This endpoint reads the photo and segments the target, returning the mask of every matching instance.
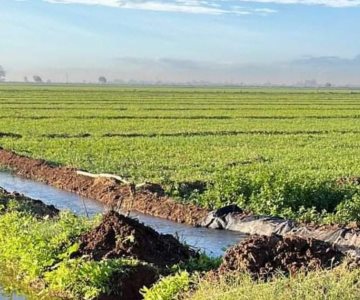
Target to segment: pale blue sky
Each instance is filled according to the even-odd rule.
[[[73,81],[94,80],[102,74],[112,79],[134,79],[179,81],[206,80],[217,82],[293,82],[312,77],[321,81],[336,81],[340,83],[360,83],[360,58],[356,58],[360,53],[360,0],[243,0],[67,0],[0,0],[0,63],[7,71],[9,80],[20,80],[26,75],[30,78],[35,73],[56,81],[63,80],[66,72]]]

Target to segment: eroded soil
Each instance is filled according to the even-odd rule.
[[[314,270],[333,267],[339,264],[343,257],[343,255],[329,244],[324,242],[312,239],[305,239],[294,236],[281,237],[276,235],[270,236],[253,236],[241,242],[237,245],[229,249],[224,256],[223,261],[219,269],[219,273],[224,274],[231,272],[243,271],[247,271],[256,278],[267,278],[280,271],[285,274],[292,274]]]
[[[133,191],[130,186],[124,185],[114,179],[100,178],[93,178],[77,174],[76,169],[68,167],[59,167],[43,160],[29,158],[0,148],[0,165],[4,166],[12,170],[18,175],[35,180],[72,192],[76,193],[82,196],[100,201],[110,206],[114,206],[126,210],[135,210],[145,214],[163,218],[177,222],[193,225],[199,225],[209,212],[207,209],[201,208],[194,205],[177,203],[170,198],[149,188],[144,188],[138,191]]]

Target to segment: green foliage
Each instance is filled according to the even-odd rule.
[[[44,274],[45,279],[48,284],[48,289],[55,293],[62,293],[64,290],[76,299],[93,299],[97,297],[101,294],[109,294],[111,293],[121,295],[121,289],[117,285],[110,286],[112,277],[115,273],[120,278],[120,273],[124,274],[128,271],[129,267],[135,266],[138,262],[129,260],[116,260],[94,261],[87,261],[83,259],[72,259],[63,261],[57,265],[53,271],[48,272]]]
[[[356,269],[351,271],[343,266],[333,270],[312,272],[307,274],[298,274],[292,277],[287,277],[281,276],[268,282],[254,281],[249,274],[237,274],[237,276],[223,276],[218,279],[203,279],[199,278],[197,282],[196,290],[190,293],[183,293],[182,299],[191,300],[231,300],[236,299],[243,300],[247,299],[256,300],[286,300],[290,299],[299,300],[308,300],[319,299],[336,300],[340,299],[345,300],[352,300],[359,299],[360,295],[360,284],[358,279],[360,275],[360,270]]]
[[[4,214],[0,216],[0,252],[1,262],[14,269],[26,280],[32,280],[42,275],[44,271],[54,265],[73,243],[75,238],[91,226],[86,220],[77,218],[71,214],[67,213],[62,214],[58,220],[39,220],[32,216],[16,212]]]
[[[141,292],[145,300],[169,300],[176,299],[180,293],[185,292],[189,289],[192,282],[192,274],[196,274],[206,272],[218,268],[221,263],[222,259],[220,258],[212,258],[203,253],[197,257],[191,258],[188,262],[179,264],[180,265],[174,265],[171,269],[172,274],[168,276],[164,277],[157,282],[153,287],[149,288],[144,287]]]
[[[360,223],[360,195],[356,194],[350,199],[343,201],[337,206],[335,215],[329,215],[326,220],[330,223],[335,223],[346,224],[351,222],[355,222]]]
[[[181,263],[180,265],[176,265],[171,268],[174,270],[186,270],[186,271],[191,273],[196,272],[206,272],[212,270],[213,270],[219,267],[222,261],[222,258],[215,258],[207,256],[205,253],[201,253],[198,257],[194,257],[185,263]]]
[[[141,295],[142,294],[145,300],[171,300],[176,299],[180,292],[184,292],[188,290],[190,286],[191,280],[189,273],[185,271],[176,274],[161,278],[153,287],[149,288],[144,287],[141,291]]]
[[[352,202],[352,211],[355,204],[353,198],[358,200],[359,194],[359,187],[352,185],[346,185],[340,186],[334,182],[318,178],[313,179],[307,177],[302,174],[298,175],[292,174],[285,169],[279,170],[268,170],[265,167],[262,173],[247,173],[244,171],[236,169],[222,173],[216,177],[214,186],[203,196],[202,203],[210,205],[214,208],[218,208],[230,204],[235,203],[243,208],[258,214],[264,214],[273,215],[305,221],[321,221],[327,213],[334,213],[340,210],[344,211],[349,209]],[[356,219],[356,212],[352,214],[345,216],[344,212],[338,215],[337,219],[343,222]]]

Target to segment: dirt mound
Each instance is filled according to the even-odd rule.
[[[169,266],[187,260],[196,254],[194,251],[183,245],[171,235],[163,235],[148,227],[134,219],[125,216],[113,211],[104,215],[101,224],[91,231],[83,235],[80,239],[80,246],[78,255],[89,255],[91,259],[99,260],[109,258],[131,257],[154,264],[158,266]]]
[[[10,193],[0,187],[0,212],[9,210],[9,206],[11,206],[11,210],[15,210],[21,212],[25,212],[37,217],[42,218],[46,216],[50,217],[54,217],[59,214],[59,210],[52,205],[46,205],[41,201],[28,198],[18,193]]]
[[[10,151],[5,150],[0,148],[0,165],[8,167],[19,175],[24,177],[43,182],[61,189],[76,193],[82,196],[100,201],[108,205],[127,210],[134,210],[157,217],[163,218],[181,223],[186,223],[192,225],[199,225],[209,212],[209,210],[195,206],[196,205],[177,203],[170,198],[165,196],[160,186],[151,185],[147,185],[138,191],[132,191],[130,186],[124,185],[113,179],[101,178],[93,178],[77,174],[75,168],[60,167],[45,161],[22,156]]]
[[[343,257],[341,253],[333,248],[330,244],[320,241],[312,239],[305,239],[293,236],[282,237],[275,235],[270,236],[254,236],[240,243],[227,251],[219,270],[220,273],[226,273],[234,271],[247,271],[256,278],[267,278],[276,272],[280,271],[286,274],[294,274],[300,271],[309,271],[324,268],[329,268],[337,265]]]

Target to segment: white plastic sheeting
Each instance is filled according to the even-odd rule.
[[[333,245],[339,250],[346,254],[360,256],[360,229],[342,228],[335,228],[323,226],[317,227],[312,227],[300,226],[292,221],[276,217],[264,216],[251,216],[243,214],[241,209],[237,206],[231,205],[210,213],[201,225],[208,228],[217,229],[222,229],[241,232],[252,235],[256,234],[269,236],[270,235],[275,234],[283,236],[288,235],[296,235],[305,238],[311,238],[327,242]]]

